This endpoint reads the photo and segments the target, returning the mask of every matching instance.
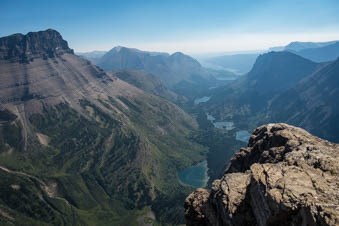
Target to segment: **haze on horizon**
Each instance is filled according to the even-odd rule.
[[[339,3],[335,0],[238,0],[228,1],[216,0],[212,1],[204,0],[187,0],[175,1],[167,0],[159,1],[153,0],[145,1],[137,0],[115,1],[70,1],[62,0],[57,2],[39,0],[31,1],[21,1],[1,0],[2,13],[0,15],[0,37],[16,33],[24,33],[52,28],[58,30],[74,49],[78,52],[97,50],[108,50],[117,45],[138,48],[143,50],[172,52],[179,51],[192,54],[260,50],[275,46],[285,45],[293,41],[322,41],[339,40]]]

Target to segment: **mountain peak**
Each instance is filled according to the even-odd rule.
[[[135,52],[139,53],[146,52],[135,48],[131,48],[123,46],[118,45],[118,46],[113,47],[109,52],[113,53],[128,52],[134,53]]]
[[[35,32],[30,32],[25,35],[20,33],[0,38],[0,59],[5,60],[17,61],[24,62],[28,62],[34,60],[34,58],[43,58],[45,59],[54,57],[60,55],[64,53],[69,53],[74,54],[73,50],[69,48],[67,41],[64,40],[59,32],[55,30],[51,29],[47,29],[47,30]]]
[[[265,53],[260,55],[259,58],[274,58],[279,59],[289,57],[300,58],[304,58],[292,52],[286,51],[269,51],[271,52]],[[306,58],[305,60],[307,60]]]
[[[317,68],[318,64],[311,61],[295,54],[290,52],[286,52],[270,52],[259,56],[250,72],[248,74],[248,79],[246,80],[254,90],[262,95],[270,93],[268,96],[272,95],[273,93],[280,92],[292,87],[304,78],[314,72]]]
[[[176,52],[171,55],[173,56],[183,56],[186,55],[181,52]]]
[[[292,65],[296,66],[301,65],[311,65],[313,66],[317,64],[313,62],[300,56],[290,52],[286,51],[282,51],[274,52],[276,51],[272,51],[267,53],[266,53],[259,56],[258,57],[252,69],[249,73],[250,75],[255,74],[259,71],[262,73],[265,71],[269,71],[271,72],[277,70],[285,70],[289,68],[291,68]]]

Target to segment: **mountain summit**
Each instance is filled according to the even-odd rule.
[[[52,29],[48,29],[48,30],[36,32],[30,32],[25,35],[21,34],[16,34],[1,38],[0,39],[0,59],[5,60],[18,61],[25,62],[32,61],[36,58],[43,58],[45,59],[54,57],[62,54],[67,53],[74,54],[73,50],[68,47],[68,44],[57,31]]]
[[[294,85],[306,76],[313,72],[316,68],[317,64],[309,60],[292,53],[285,51],[287,52],[270,52],[259,56],[256,61],[252,69],[248,74],[248,80],[252,80],[248,84],[253,84],[253,88],[260,93],[274,93],[274,94],[287,89]]]

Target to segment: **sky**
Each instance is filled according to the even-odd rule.
[[[32,31],[45,30],[49,28],[56,29],[76,52],[83,52],[95,50],[108,50],[118,45],[153,51],[163,51],[172,53],[178,51],[193,54],[262,50],[274,46],[285,45],[292,41],[320,41],[339,40],[339,0],[333,0],[119,0],[80,0],[60,0],[56,1],[42,0],[0,0],[0,37],[16,33],[26,33]]]

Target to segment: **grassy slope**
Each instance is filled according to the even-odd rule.
[[[138,217],[144,213],[144,207],[160,202],[164,205],[171,204],[176,211],[172,214],[157,211],[158,218],[164,221],[176,222],[179,217],[175,216],[181,211],[182,200],[177,200],[178,195],[183,198],[187,188],[182,188],[177,181],[176,174],[177,170],[200,160],[205,153],[202,147],[187,139],[194,127],[189,117],[169,103],[151,95],[147,95],[140,98],[149,98],[147,101],[122,97],[100,100],[106,108],[119,109],[120,112],[115,115],[109,115],[100,107],[88,101],[81,101],[81,105],[87,114],[81,115],[66,105],[59,105],[53,108],[45,108],[43,114],[32,115],[29,120],[32,125],[32,130],[46,135],[51,139],[48,147],[41,145],[33,134],[29,139],[28,151],[22,151],[20,147],[15,145],[21,143],[20,124],[17,120],[1,125],[0,165],[13,169],[30,173],[37,176],[45,181],[55,181],[58,185],[58,196],[70,202],[70,207],[62,201],[47,197],[52,202],[58,204],[47,204],[51,210],[46,215],[46,220],[40,217],[36,217],[28,210],[40,205],[36,196],[28,196],[26,202],[29,207],[25,209],[12,209],[11,203],[21,204],[21,198],[15,193],[16,201],[6,199],[1,197],[0,203],[11,211],[15,217],[16,222],[31,224],[47,222],[53,222],[47,217],[51,217],[60,225],[74,221],[81,224],[96,225],[105,225],[109,224],[120,225],[135,225]],[[22,179],[18,182],[16,177],[10,177],[7,184],[1,184],[1,188],[8,188],[8,184],[17,183],[32,190],[27,193],[35,194],[38,189],[42,193],[40,186],[32,185],[30,180]],[[1,219],[12,222],[5,218],[0,215]],[[5,129],[12,132],[6,134]],[[10,190],[6,190],[5,194],[9,194]],[[1,175],[2,180],[7,176]]]

